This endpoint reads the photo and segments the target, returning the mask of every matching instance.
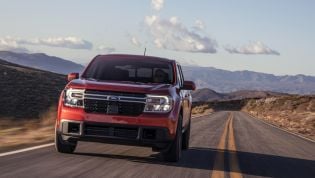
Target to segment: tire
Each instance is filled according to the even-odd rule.
[[[175,162],[179,161],[180,158],[182,153],[182,117],[180,114],[177,126],[176,135],[174,140],[171,144],[169,149],[165,152],[163,152],[163,156],[165,161],[171,162]]]
[[[57,133],[57,130],[55,133],[55,147],[56,151],[60,152],[61,153],[66,153],[70,154],[74,152],[77,145],[77,142],[70,142],[72,143],[63,140],[61,134]]]
[[[182,148],[183,150],[187,150],[189,147],[190,136],[191,124],[191,119],[189,119],[189,122],[187,127],[183,135]]]

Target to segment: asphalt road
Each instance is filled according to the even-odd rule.
[[[51,177],[135,177],[199,177],[283,177],[287,178],[294,177],[300,178],[315,177],[315,143],[303,139],[268,125],[241,112],[216,112],[209,116],[205,116],[193,119],[191,137],[191,145],[189,150],[183,152],[183,156],[179,163],[166,163],[162,161],[160,155],[149,148],[93,143],[79,143],[75,154],[61,154],[56,152],[53,146],[0,157],[0,177],[38,177],[42,178]]]

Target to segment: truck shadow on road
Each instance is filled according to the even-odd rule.
[[[144,157],[128,155],[98,154],[100,153],[87,153],[77,152],[74,154],[85,156],[101,157],[115,159],[119,159],[142,163],[153,164],[186,168],[209,170],[213,170],[215,158],[218,152],[224,152],[225,158],[225,165],[221,168],[215,168],[216,170],[230,172],[239,172],[243,174],[258,176],[275,177],[284,177],[288,178],[293,177],[301,177],[305,178],[310,177],[314,177],[315,173],[315,160],[310,160],[286,157],[282,156],[254,153],[237,151],[237,152],[226,150],[221,150],[209,148],[203,148],[193,147],[188,150],[184,151],[182,158],[179,162],[175,163],[171,163],[163,162],[160,154],[153,154],[149,157]],[[229,165],[229,159],[233,154],[237,155],[240,171],[231,169]]]

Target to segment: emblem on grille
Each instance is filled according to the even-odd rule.
[[[108,96],[108,100],[115,101],[119,101],[120,98],[117,96]]]

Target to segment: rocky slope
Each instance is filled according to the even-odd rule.
[[[56,105],[61,91],[66,84],[66,76],[64,75],[54,73],[36,69],[13,64],[3,60],[0,60],[0,104],[0,118],[38,118],[40,114],[47,111],[50,106]]]
[[[315,94],[310,96],[292,96],[272,97],[256,100],[249,100],[246,105],[241,109],[259,118],[263,119],[268,122],[288,130],[297,133],[302,134],[315,140]]]

